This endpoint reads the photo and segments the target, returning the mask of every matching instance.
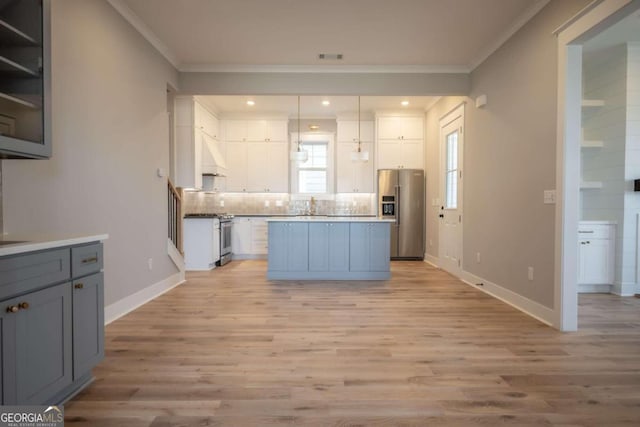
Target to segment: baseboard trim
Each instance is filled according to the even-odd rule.
[[[268,256],[267,254],[239,254],[233,253],[232,258],[232,260],[265,260],[269,257]]]
[[[636,283],[632,282],[626,282],[624,283],[615,283],[611,288],[611,293],[620,296],[634,296],[636,292]]]
[[[582,284],[578,284],[578,292],[581,293],[611,293],[612,287],[612,285],[608,285],[604,284],[604,285]]]
[[[489,281],[466,271],[462,271],[460,279],[467,284],[472,287],[488,294],[504,302],[547,325],[555,327],[554,322],[555,314],[553,310],[514,292]],[[478,283],[483,283],[482,287],[475,285]]]
[[[105,324],[109,324],[139,307],[163,294],[177,286],[185,282],[184,272],[179,272],[161,281],[156,283],[105,307]]]
[[[167,239],[167,251],[168,255],[174,264],[179,270],[181,272],[185,272],[185,264],[183,255],[179,251],[173,243],[171,239]]]
[[[438,262],[439,264],[439,258],[436,257],[432,255],[426,254],[425,255],[424,262],[425,262],[433,266],[434,267],[439,268]]]

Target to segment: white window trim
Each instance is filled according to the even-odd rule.
[[[298,168],[296,162],[292,160],[290,169],[291,195],[294,198],[308,198],[312,196],[318,199],[322,199],[327,198],[335,193],[335,133],[302,132],[300,137],[304,148],[304,142],[328,142],[327,159],[327,193],[298,193]],[[297,147],[297,132],[290,133],[290,151],[296,151]]]

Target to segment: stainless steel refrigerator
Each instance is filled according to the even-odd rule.
[[[378,216],[382,218],[393,219],[396,221],[391,226],[391,259],[424,259],[425,195],[425,184],[424,171],[416,169],[380,169],[378,173],[378,184],[377,188],[378,200]]]

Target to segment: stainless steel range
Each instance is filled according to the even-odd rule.
[[[219,266],[226,264],[232,260],[232,236],[233,215],[224,213],[192,213],[185,215],[185,218],[214,218],[219,220],[219,226],[216,225],[214,229],[215,236],[214,243],[219,241],[219,257],[215,257],[215,264]]]
[[[220,259],[218,263],[220,266],[224,265],[232,260],[232,237],[233,215],[227,214],[219,214],[218,217],[220,221]]]

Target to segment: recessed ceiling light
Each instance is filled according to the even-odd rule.
[[[407,106],[409,105],[409,101],[405,100],[406,101],[402,101],[401,104],[403,106]]]
[[[322,103],[323,106],[328,106],[330,105],[330,101],[328,100],[323,100]]]
[[[246,102],[248,106],[253,106],[255,105],[255,101],[251,100],[249,100]]]

